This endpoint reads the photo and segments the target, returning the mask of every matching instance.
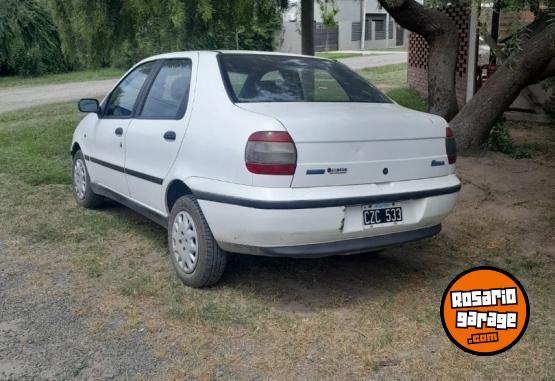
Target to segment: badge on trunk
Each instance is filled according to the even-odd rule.
[[[346,174],[348,171],[348,169],[346,168],[327,168],[327,173],[330,174]]]

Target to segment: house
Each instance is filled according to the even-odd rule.
[[[357,50],[376,49],[384,49],[396,47],[406,47],[408,43],[408,32],[399,26],[394,20],[380,5],[377,0],[337,0],[327,2],[315,0],[314,11],[315,20],[314,25],[315,29],[314,33],[315,51]],[[275,44],[275,50],[280,52],[301,53],[300,0],[289,0],[289,6],[283,13],[283,20],[282,29],[276,33]],[[320,6],[321,2],[331,6],[335,5],[338,12],[335,17],[336,25],[332,27],[326,27],[322,21]]]

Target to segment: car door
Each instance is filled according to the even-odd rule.
[[[123,195],[130,196],[124,173],[124,159],[126,134],[140,94],[148,78],[157,63],[153,61],[138,66],[123,78],[112,91],[102,106],[100,117],[93,130],[93,150],[85,153],[88,161],[88,168],[92,181]]]
[[[163,205],[162,184],[177,156],[182,141],[185,134],[190,113],[189,103],[191,98],[188,94],[193,94],[194,82],[198,53],[193,53],[184,58],[163,60],[144,95],[139,110],[129,126],[126,137],[126,154],[125,165],[127,182],[129,187],[131,198],[146,206],[164,214],[165,209]]]

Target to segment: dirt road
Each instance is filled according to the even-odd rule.
[[[29,87],[25,86],[10,87],[4,89],[0,89],[0,112],[12,111],[24,108],[49,104],[70,101],[88,97],[95,97],[102,98],[112,87],[116,83],[116,79],[103,80],[78,82],[49,85],[33,86]]]
[[[351,57],[347,58],[339,59],[338,60],[354,70],[360,70],[369,67],[376,67],[407,62],[407,52],[389,52],[391,53],[376,55],[368,55],[357,57]]]
[[[49,85],[8,87],[10,88],[0,89],[0,113],[30,107],[76,100],[82,98],[91,97],[102,98],[113,86],[118,79],[111,79],[109,80],[86,81]],[[406,62],[407,56],[406,52],[392,52],[387,54],[371,55],[341,59],[339,61],[345,64],[354,70],[358,70],[368,67],[375,67]]]

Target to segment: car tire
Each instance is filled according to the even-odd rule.
[[[104,200],[103,197],[94,193],[91,187],[89,174],[86,166],[84,157],[80,149],[73,155],[72,178],[72,189],[75,200],[79,206],[86,208],[96,208],[102,204]]]
[[[179,198],[172,208],[168,224],[168,244],[171,261],[178,276],[185,285],[195,288],[207,287],[214,284],[222,277],[227,261],[227,253],[219,247],[197,202],[195,196],[187,195]]]

